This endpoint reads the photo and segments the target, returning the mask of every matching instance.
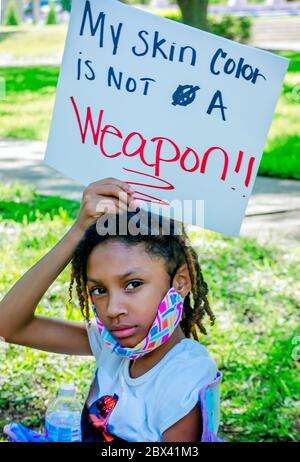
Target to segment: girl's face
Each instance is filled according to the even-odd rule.
[[[110,331],[113,325],[126,324],[137,327],[135,331],[131,336],[117,340],[122,346],[130,348],[134,347],[146,337],[157,313],[157,309],[161,301],[170,287],[170,277],[167,272],[162,258],[153,256],[146,252],[143,244],[127,246],[120,241],[108,240],[94,248],[88,259],[87,266],[87,280],[88,290],[92,301],[96,308],[98,316],[106,328]]]

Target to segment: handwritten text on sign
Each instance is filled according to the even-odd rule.
[[[54,112],[45,159],[47,163],[84,184],[109,176],[114,176],[127,181],[138,193],[135,197],[156,207],[162,213],[167,215],[172,200],[204,200],[204,227],[234,236],[238,233],[252,189],[288,61],[272,54],[236,43],[208,33],[155,16],[113,0],[74,0],[57,92]]]

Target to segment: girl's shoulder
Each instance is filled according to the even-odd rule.
[[[216,363],[206,347],[197,341],[189,338],[185,338],[175,345],[169,352],[165,366],[167,376],[170,372],[170,369],[180,370],[182,375],[188,377],[193,376],[197,380],[201,379],[201,381],[206,378],[209,380],[215,377],[218,371]]]
[[[188,359],[204,359],[211,358],[212,359],[208,350],[204,345],[197,341],[189,338],[185,338],[175,345],[171,351],[173,350],[173,355],[175,358],[179,355]]]
[[[213,388],[213,397],[209,396],[213,401],[214,410],[219,410],[219,372],[216,363],[209,353],[207,348],[196,340],[186,338],[174,346],[170,351],[163,368],[161,368],[155,389],[156,395],[160,397],[154,407],[156,420],[162,433],[176,422],[188,414],[200,401],[203,393]]]

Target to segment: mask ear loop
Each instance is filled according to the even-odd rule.
[[[179,266],[178,264],[170,277],[170,288],[173,288],[178,293],[181,298],[181,302],[184,303],[185,297],[181,297],[183,296],[177,291],[173,285],[173,280],[179,267]]]

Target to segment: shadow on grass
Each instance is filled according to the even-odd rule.
[[[293,73],[298,72],[300,72],[300,53],[295,51],[277,51],[276,53],[291,60],[289,64],[288,71],[289,72]]]
[[[0,33],[0,42],[4,41],[17,33],[20,33],[17,31],[14,32],[10,31],[5,31]]]
[[[278,172],[280,172],[280,178],[292,178],[300,180],[300,167],[299,163],[300,141],[300,136],[296,135],[281,135],[276,137],[270,142],[268,150],[264,152],[258,172],[259,175],[278,176]]]
[[[25,221],[28,223],[43,219],[43,218],[52,219],[56,216],[63,210],[67,217],[76,220],[80,206],[79,202],[55,196],[43,196],[34,193],[32,199],[25,202],[12,200],[0,201],[0,216],[1,220],[6,219],[21,223]]]
[[[5,79],[7,92],[12,93],[29,92],[35,92],[44,93],[46,87],[51,87],[56,88],[59,72],[59,68],[54,66],[30,66],[28,67],[11,67],[1,68],[0,73],[1,77]]]

